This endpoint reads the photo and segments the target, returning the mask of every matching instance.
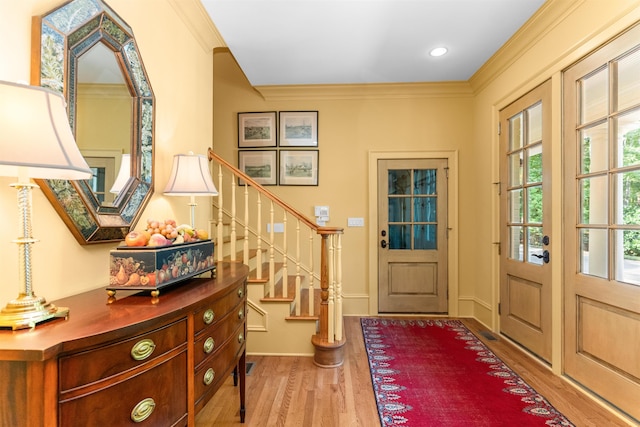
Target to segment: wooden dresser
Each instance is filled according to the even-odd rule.
[[[71,309],[68,320],[58,319],[37,325],[33,330],[0,330],[0,427],[71,426],[192,426],[198,413],[232,372],[239,386],[241,422],[244,422],[245,394],[246,280],[249,267],[234,263],[218,263],[215,279],[195,278],[162,290],[160,296],[154,299],[147,293],[119,291],[114,300],[109,301],[105,289],[99,289],[55,301],[56,305]]]

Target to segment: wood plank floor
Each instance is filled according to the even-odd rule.
[[[330,427],[363,426],[369,427],[380,425],[358,317],[345,317],[345,333],[347,340],[344,365],[333,369],[317,369],[310,357],[279,357],[247,356],[247,362],[254,362],[254,368],[247,378],[246,409],[246,424],[239,423],[239,396],[230,377],[196,418],[196,427],[230,427],[253,426]],[[615,416],[563,379],[554,375],[544,366],[504,339],[489,340],[478,334],[484,327],[476,321],[464,318],[464,323],[499,357],[537,391],[545,397],[578,427],[611,427],[637,425]]]

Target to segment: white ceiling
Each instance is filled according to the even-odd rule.
[[[252,85],[396,83],[454,81],[467,81],[540,7],[545,0],[200,0],[235,58]],[[450,52],[439,58],[430,57],[428,52],[436,46],[446,46]]]

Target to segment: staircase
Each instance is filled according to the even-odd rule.
[[[343,333],[341,240],[343,229],[319,226],[209,149],[208,156],[212,164],[211,171],[219,193],[213,200],[213,219],[211,223],[211,234],[215,244],[217,260],[247,264],[251,270],[248,282],[247,351],[254,354],[273,355],[294,355],[313,354],[315,364],[323,368],[342,365],[345,340]]]

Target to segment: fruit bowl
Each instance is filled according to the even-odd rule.
[[[214,243],[208,239],[192,241],[187,243],[176,243],[163,246],[120,246],[110,251],[109,284],[106,289],[109,296],[114,296],[117,290],[149,290],[154,297],[159,295],[159,289],[215,269],[214,252]]]

